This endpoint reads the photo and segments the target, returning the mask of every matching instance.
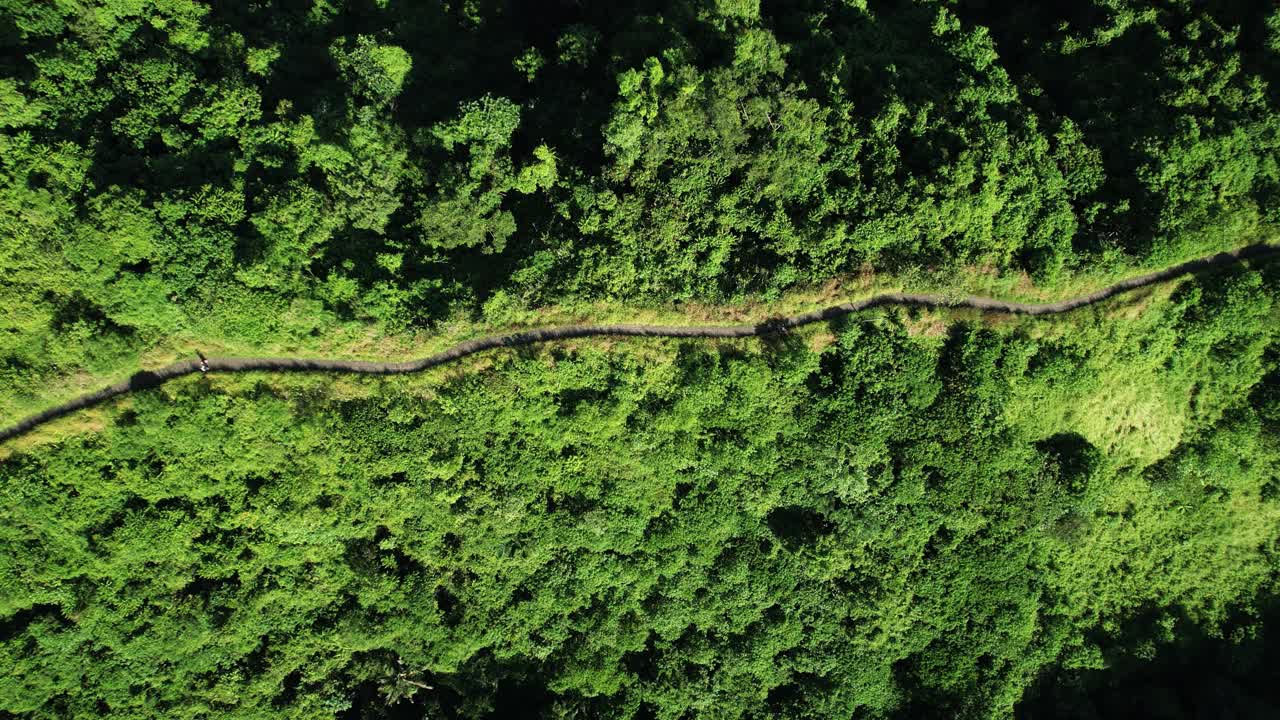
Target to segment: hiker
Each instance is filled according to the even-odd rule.
[[[197,350],[196,353],[200,359],[199,366],[200,371],[204,373],[208,372],[209,368],[209,364],[207,358],[201,352]]]

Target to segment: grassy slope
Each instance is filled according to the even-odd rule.
[[[535,308],[524,307],[519,300],[502,295],[489,301],[478,318],[456,317],[431,330],[396,330],[360,322],[282,317],[266,335],[258,331],[251,340],[236,336],[237,322],[234,307],[213,307],[206,313],[186,313],[187,325],[143,349],[87,356],[83,365],[30,385],[21,396],[0,397],[0,415],[16,418],[34,413],[62,401],[109,384],[141,368],[154,367],[192,356],[196,348],[210,355],[292,355],[357,359],[396,360],[424,356],[470,338],[528,327],[587,322],[626,322],[671,324],[736,323],[795,313],[885,292],[902,291],[960,295],[971,294],[1023,301],[1050,301],[1087,293],[1123,278],[1195,257],[1205,252],[1205,245],[1165,263],[1140,266],[1121,261],[1092,266],[1048,287],[1036,286],[1024,273],[998,274],[986,268],[970,268],[962,273],[930,271],[924,268],[889,278],[868,269],[856,276],[834,279],[818,287],[802,287],[774,300],[759,298],[718,305],[691,303],[652,306],[582,301]],[[61,420],[61,428],[94,428],[97,422],[91,413],[85,418]],[[483,367],[484,359],[468,361],[468,367]],[[1211,250],[1233,247],[1223,244]]]

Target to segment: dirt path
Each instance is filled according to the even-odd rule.
[[[491,349],[519,347],[556,340],[594,336],[625,336],[690,338],[742,338],[782,333],[801,326],[829,320],[876,307],[895,305],[935,308],[966,308],[995,313],[1035,315],[1059,314],[1099,302],[1122,293],[1193,273],[1199,273],[1244,260],[1280,255],[1280,245],[1259,244],[1194,260],[1152,273],[1128,279],[1089,294],[1053,303],[1020,303],[973,296],[954,298],[933,294],[887,293],[794,316],[773,318],[754,324],[723,326],[675,326],[624,324],[600,325],[570,325],[529,330],[469,340],[428,357],[400,362],[354,361],[280,357],[247,358],[209,357],[208,372],[286,371],[394,374],[418,372]],[[138,372],[126,380],[55,406],[0,431],[0,443],[62,416],[136,390],[151,388],[178,377],[201,372],[198,359]]]

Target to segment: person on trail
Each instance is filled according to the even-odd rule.
[[[208,372],[209,368],[209,364],[207,358],[201,352],[197,350],[196,353],[200,359],[199,366],[200,371],[204,373]]]

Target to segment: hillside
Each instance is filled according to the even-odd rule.
[[[1059,302],[1197,258],[1280,238],[1280,13],[1265,3],[1109,0],[1024,4],[996,0],[520,2],[86,0],[0,5],[0,427],[141,371],[183,362],[181,378],[137,388],[0,445],[0,716],[26,718],[683,718],[1132,717],[1275,716],[1272,658],[1280,538],[1280,261],[1257,255],[1159,281],[1061,315],[1030,317],[953,306],[970,293],[1011,302]],[[935,293],[928,307],[881,304],[760,337],[577,337],[476,355],[414,374],[371,377],[329,372],[227,372],[227,355],[405,362],[486,335],[575,323],[692,326],[762,323],[884,293]],[[212,373],[194,368],[197,350],[214,358]]]

